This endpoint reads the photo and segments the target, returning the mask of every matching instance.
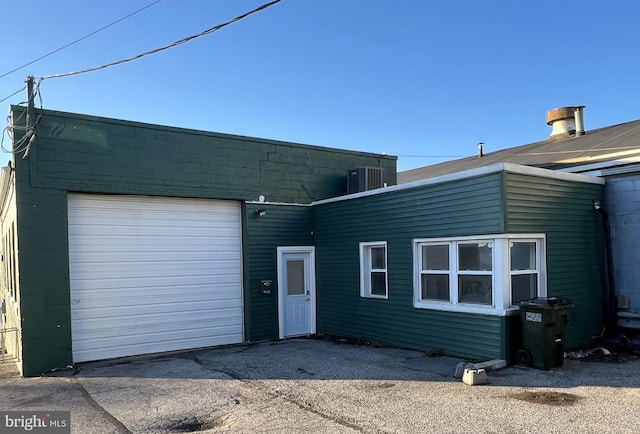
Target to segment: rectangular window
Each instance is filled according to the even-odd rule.
[[[360,294],[363,297],[388,299],[387,259],[387,242],[364,242],[360,244]]]
[[[537,241],[511,241],[509,250],[510,264],[511,296],[512,304],[536,297],[538,290],[539,271],[538,266]]]
[[[421,300],[432,300],[449,301],[450,297],[450,273],[449,244],[435,244],[433,245],[422,245],[422,250],[420,275],[421,281]]]
[[[492,252],[493,242],[484,242],[462,243],[457,243],[458,261],[458,302],[465,303],[492,305],[493,283],[492,275],[493,265],[493,256]]]
[[[514,310],[518,301],[546,295],[546,285],[544,243],[544,235],[499,234],[488,236],[414,240],[414,307],[459,311],[503,314],[507,310]]]

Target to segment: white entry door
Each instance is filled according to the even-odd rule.
[[[316,314],[315,271],[315,262],[314,247],[278,247],[278,295],[279,317],[279,338],[314,334],[316,330],[315,318]]]

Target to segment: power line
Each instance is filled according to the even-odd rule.
[[[399,154],[396,156],[400,157],[413,158],[463,158],[468,156],[460,155],[403,155]]]
[[[250,11],[236,17],[224,23],[215,26],[194,35],[189,36],[165,46],[148,51],[128,58],[94,67],[71,72],[45,76],[40,78],[41,81],[47,79],[64,77],[91,72],[113,66],[136,60],[145,56],[157,53],[185,43],[197,38],[214,32],[224,27],[240,20],[248,16],[272,6],[281,1],[282,0],[277,0],[264,4]]]
[[[24,87],[16,91],[10,95],[0,100],[0,103],[3,102],[8,99],[12,97],[22,91],[25,90],[26,86],[24,86]]]
[[[163,0],[157,0],[147,5],[142,8],[135,11],[105,26],[69,43],[59,48],[48,53],[29,62],[15,68],[1,75],[0,74],[0,78],[2,78],[28,66],[43,59],[48,57],[58,52],[94,35],[127,19],[149,8],[162,1]]]

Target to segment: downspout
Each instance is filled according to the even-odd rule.
[[[603,311],[605,328],[612,330],[616,327],[615,304],[615,285],[612,252],[611,233],[608,212],[597,201],[593,203],[595,208],[602,216],[602,222],[605,245],[605,275],[604,307]]]

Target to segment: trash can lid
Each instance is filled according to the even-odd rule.
[[[522,305],[553,306],[558,306],[571,305],[573,304],[571,300],[566,298],[550,297],[537,297],[528,300],[524,300],[519,303]]]

